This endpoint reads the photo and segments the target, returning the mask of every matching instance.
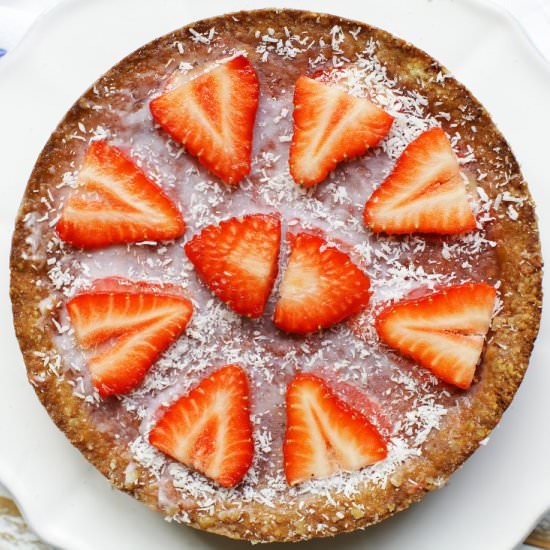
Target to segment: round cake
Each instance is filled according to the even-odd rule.
[[[170,519],[207,531],[254,542],[295,541],[360,529],[385,519],[442,485],[490,433],[511,401],[526,370],[540,320],[542,260],[533,203],[512,151],[480,103],[433,58],[411,45],[375,27],[329,15],[290,10],[263,10],[231,14],[197,22],[145,45],[108,71],[72,106],[43,149],[29,181],[16,224],[11,257],[11,293],[16,331],[33,388],[55,423],[86,458],[118,488],[135,496]]]

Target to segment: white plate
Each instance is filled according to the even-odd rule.
[[[3,360],[0,369],[0,478],[17,498],[34,529],[49,543],[71,550],[222,548],[245,548],[243,544],[163,522],[161,516],[112,488],[78,453],[50,421],[25,379],[25,370],[13,332],[8,294],[8,254],[13,221],[33,163],[51,132],[73,101],[104,71],[143,43],[192,21],[228,11],[263,7],[264,2],[249,0],[212,2],[191,0],[98,0],[66,2],[41,20],[16,50],[0,63],[0,141],[2,198],[0,202],[0,283],[4,298],[0,304],[0,319],[3,337]],[[481,448],[451,480],[446,488],[429,495],[422,503],[366,532],[337,538],[338,548],[451,550],[511,548],[520,541],[550,504],[550,370],[543,358],[550,353],[550,327],[546,316],[528,374],[515,400],[486,447]],[[303,1],[286,2],[294,6],[335,13],[379,26],[418,45],[448,66],[486,106],[516,152],[538,206],[545,248],[550,247],[550,183],[549,178],[550,72],[511,20],[491,6],[467,0],[375,0]],[[316,549],[330,548],[335,541],[314,542]],[[284,5],[280,1],[270,0],[265,5]]]

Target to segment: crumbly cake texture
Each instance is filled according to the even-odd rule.
[[[31,384],[56,424],[90,461],[115,485],[176,521],[201,529],[254,542],[295,541],[363,528],[398,512],[441,485],[487,437],[509,404],[524,375],[539,325],[541,302],[541,256],[533,203],[512,152],[484,109],[461,84],[427,54],[381,30],[339,17],[289,10],[266,10],[231,14],[195,23],[144,46],[116,65],[76,102],[49,140],[35,166],[17,220],[11,259],[11,288],[15,325]],[[239,318],[199,283],[181,245],[208,224],[253,211],[282,213],[284,230],[320,228],[332,243],[347,251],[371,278],[373,294],[368,310],[356,318],[317,335],[297,339],[275,331],[271,322],[278,283],[261,320]],[[95,278],[113,275],[174,283],[186,288],[196,308],[186,333],[152,368],[141,387],[123,397],[101,401],[90,383],[85,357],[76,342],[63,304]],[[234,190],[215,179],[152,122],[147,105],[174,70],[187,71],[244,51],[259,73],[261,92],[250,175]],[[127,150],[181,207],[187,224],[186,237],[174,243],[143,243],[83,253],[59,242],[54,228],[90,140],[104,139]],[[473,387],[465,392],[452,389],[380,343],[372,326],[373,314],[389,301],[416,290],[469,280],[483,280],[499,288],[498,305]],[[255,453],[253,466],[238,487],[226,490],[162,455],[146,442],[160,404],[170,404],[218,367],[233,362],[243,365],[251,381]],[[362,205],[387,174],[404,147],[423,130],[440,124],[450,137],[466,175],[480,226],[477,231],[458,237],[391,237],[369,233],[362,225]],[[289,488],[284,481],[281,453],[286,385],[297,370],[313,371],[326,378],[341,397],[370,416],[388,442],[388,459],[362,470]],[[343,84],[351,93],[367,96],[397,118],[387,139],[363,157],[341,165],[320,185],[308,191],[295,184],[288,174],[288,147],[292,132],[292,92],[297,76],[333,66],[345,66]],[[288,251],[283,245],[281,266]]]

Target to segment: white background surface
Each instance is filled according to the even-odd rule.
[[[164,523],[161,516],[113,489],[79,454],[53,425],[26,382],[24,368],[13,332],[8,299],[8,254],[13,221],[32,166],[47,138],[70,105],[96,78],[125,55],[151,39],[194,20],[232,10],[286,4],[280,1],[224,0],[215,3],[184,0],[105,0],[85,1],[67,1],[40,20],[17,48],[0,62],[0,158],[2,169],[2,198],[0,208],[0,287],[4,300],[0,301],[0,325],[3,334],[0,378],[0,477],[20,502],[34,528],[48,541],[71,550],[151,549],[244,549],[246,545]],[[550,329],[544,321],[531,366],[519,393],[486,447],[481,448],[451,480],[447,488],[429,495],[422,503],[363,533],[300,545],[324,549],[337,544],[339,549],[401,550],[508,549],[521,540],[550,505],[550,399],[550,370],[544,360],[550,344]],[[337,1],[292,1],[292,6],[332,12],[379,26],[415,43],[441,61],[485,104],[514,149],[537,203],[544,246],[550,233],[550,184],[547,165],[550,121],[550,72],[517,25],[490,5],[470,0],[348,0]]]

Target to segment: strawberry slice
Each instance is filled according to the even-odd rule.
[[[301,233],[297,235],[289,234],[290,254],[287,267],[280,288],[280,297],[275,310],[274,319],[275,325],[286,332],[304,334],[329,327],[360,311],[367,305],[370,295],[369,289],[370,283],[368,276],[355,266],[348,255],[327,244],[325,240],[318,236],[306,233]]]
[[[471,385],[477,364],[481,355],[485,338],[490,326],[496,295],[496,289],[484,283],[468,283],[453,286],[417,299],[406,299],[388,307],[377,316],[376,327],[381,339],[392,347],[421,364],[442,380],[463,389],[468,389]]]
[[[290,486],[312,479],[326,478],[339,471],[354,471],[384,459],[387,455],[387,447],[383,438],[365,416],[338,398],[321,378],[311,374],[298,374],[288,386],[286,398],[287,410],[287,424],[283,450],[285,475]]]
[[[280,217],[274,215],[256,214],[237,218],[231,218],[222,222],[217,226],[208,226],[185,245],[185,251],[201,278],[216,295],[237,313],[255,318],[261,316],[278,272],[278,261],[281,231]]]
[[[75,296],[67,304],[67,309],[73,325],[76,337],[83,348],[95,350],[87,363],[92,375],[92,382],[102,397],[126,393],[139,385],[149,369],[158,358],[185,330],[193,310],[191,302],[171,287],[144,282],[134,282],[119,278],[95,281],[91,289]]]
[[[339,162],[359,156],[365,153],[368,148],[376,146],[388,133],[394,118],[365,98],[355,97],[330,83],[322,82],[302,75],[296,82],[294,98],[294,133],[290,149],[289,163],[291,175],[296,182],[305,186],[311,186],[323,181]]]
[[[180,79],[174,80],[175,86],[150,102],[150,110],[156,122],[177,141],[179,142],[211,172],[227,183],[236,184],[250,172],[253,131],[259,96],[259,83],[255,70],[247,58],[241,55],[221,64],[215,64],[211,70],[178,86]]]
[[[415,232],[446,234],[456,234],[476,229],[476,222],[456,156],[444,131],[440,128],[433,128],[423,133],[407,147],[397,162],[392,172],[367,201],[364,212],[364,222],[373,232],[384,232],[390,234],[403,234]]]
[[[136,242],[147,240],[162,240],[175,239],[183,234],[185,226],[181,213],[160,187],[150,180],[138,166],[118,148],[110,145],[103,141],[96,141],[89,146],[78,176],[79,187],[66,203],[56,229],[61,239],[77,247],[90,249],[108,246],[114,244]]]
[[[182,397],[167,409],[149,435],[149,440],[151,444],[174,459],[200,472],[225,487],[231,487],[239,483],[248,470],[252,462],[254,448],[251,423],[249,415],[249,390],[247,377],[242,368],[236,365],[228,365],[218,370],[204,380],[187,395]]]

